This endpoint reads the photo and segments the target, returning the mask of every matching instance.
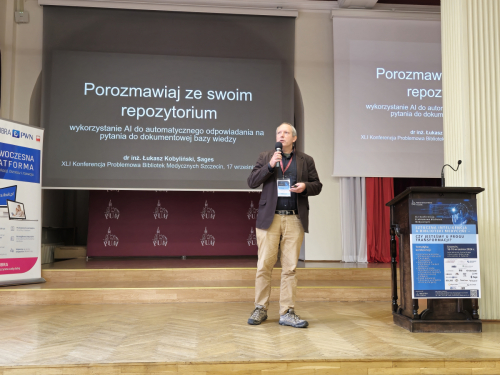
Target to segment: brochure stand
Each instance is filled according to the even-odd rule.
[[[478,299],[472,297],[480,297],[479,264],[477,241],[476,195],[485,189],[477,187],[409,187],[385,205],[390,207],[391,227],[391,276],[393,320],[395,324],[412,332],[482,332],[482,324],[478,312]],[[398,305],[398,294],[396,252],[396,236],[399,236],[399,281],[400,297]],[[420,298],[427,299],[427,308],[419,313],[419,302]],[[460,269],[463,263],[468,267],[478,267],[467,274],[468,269]],[[414,233],[440,233],[442,234],[418,235]],[[459,229],[459,233],[471,233],[464,235],[454,235]],[[469,285],[467,277],[474,278]],[[426,252],[418,253],[423,248]],[[466,298],[452,298],[458,296]],[[412,273],[418,274],[416,278]]]

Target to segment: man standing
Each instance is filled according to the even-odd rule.
[[[296,269],[304,233],[308,231],[308,197],[318,195],[322,188],[315,166],[313,158],[301,152],[295,150],[294,145],[297,139],[296,129],[290,124],[284,122],[276,129],[276,140],[282,144],[282,152],[275,151],[262,152],[247,181],[250,188],[256,188],[263,184],[256,224],[256,231],[258,247],[258,259],[255,290],[255,309],[247,323],[253,325],[258,325],[267,319],[267,312],[271,290],[271,274],[278,257],[278,245],[281,249],[281,262],[282,268],[280,294],[280,315],[279,324],[300,328],[308,327],[308,322],[299,318],[295,313],[294,308],[297,282],[296,275]]]

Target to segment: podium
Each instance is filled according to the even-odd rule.
[[[421,208],[422,212],[438,209],[442,210],[441,215],[418,216],[418,222],[430,224],[427,228],[432,228],[432,221],[446,220],[439,218],[447,216],[446,210],[455,211],[454,207],[450,208],[445,205],[430,205],[435,202],[463,201],[471,207],[475,207],[476,195],[485,189],[476,187],[410,187],[390,201],[385,205],[390,207],[390,232],[392,308],[393,320],[395,324],[412,332],[482,332],[482,323],[479,318],[477,298],[435,298],[448,293],[447,297],[466,293],[463,287],[450,287],[457,290],[435,292],[433,298],[427,298],[427,308],[419,313],[419,299],[414,298],[412,286],[412,256],[411,239],[412,223],[416,216],[411,214],[415,208],[415,202],[424,206],[427,202],[431,208]],[[396,235],[399,239],[399,287],[400,295],[398,303],[398,294],[397,265],[396,260],[397,248]],[[434,279],[452,276],[438,275]],[[477,292],[470,291],[470,296],[474,296]],[[452,281],[463,281],[455,277]],[[452,219],[458,221],[457,216]],[[448,264],[444,266],[455,267]],[[445,285],[442,279],[441,284]]]

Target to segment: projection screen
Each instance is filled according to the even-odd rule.
[[[334,46],[334,176],[391,177],[439,177],[443,161],[443,145],[440,22],[423,20],[373,19],[338,17],[333,17]]]
[[[45,138],[43,177],[44,188],[234,190],[247,190],[246,180],[260,152],[274,148],[276,127],[283,121],[293,123],[293,102],[294,18],[259,16],[246,16],[54,7],[45,6],[44,12],[43,91],[43,125],[46,129]]]

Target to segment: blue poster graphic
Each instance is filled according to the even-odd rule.
[[[40,183],[40,158],[41,154],[40,150],[4,143],[0,143],[0,179],[19,181],[34,183]]]
[[[468,199],[433,198],[417,199],[413,198],[409,200],[410,214],[410,234],[413,298],[480,298],[479,254],[477,240],[477,214],[475,202]]]
[[[0,207],[7,207],[7,200],[16,201],[17,185],[13,185],[15,186],[10,186],[2,188],[0,188]]]
[[[410,220],[411,224],[447,224],[460,225],[471,224],[477,226],[477,212],[475,202],[468,199],[447,199],[424,199],[420,200],[416,199],[411,199],[409,203],[410,205]]]
[[[445,289],[445,276],[443,271],[444,267],[443,246],[435,244],[418,244],[413,246],[414,251],[412,252],[414,268],[414,289],[420,290],[437,289]]]

